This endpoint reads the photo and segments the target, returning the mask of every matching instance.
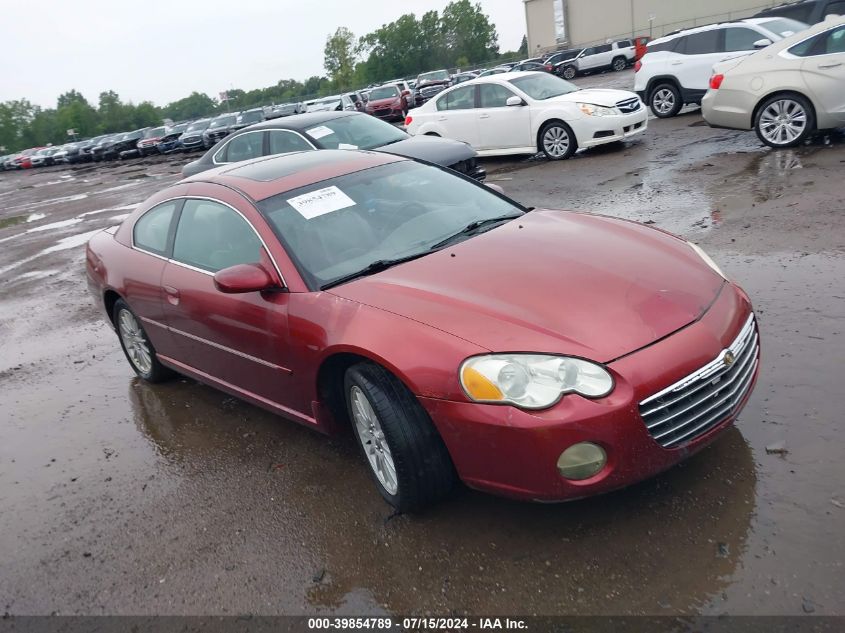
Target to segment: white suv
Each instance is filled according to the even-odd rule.
[[[555,63],[556,68],[554,72],[568,80],[572,79],[580,74],[609,69],[617,71],[623,70],[635,61],[636,53],[632,40],[620,40],[615,42],[583,48],[574,58]]]
[[[674,117],[685,104],[700,104],[708,88],[713,66],[721,61],[749,54],[784,38],[806,29],[807,25],[792,19],[775,17],[771,18],[753,18],[711,25],[680,31],[650,42],[645,55],[635,66],[635,83],[634,90],[658,118]]]

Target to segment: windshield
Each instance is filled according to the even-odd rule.
[[[258,206],[291,256],[309,287],[317,289],[366,268],[375,262],[428,253],[433,246],[459,232],[472,222],[522,214],[524,210],[500,197],[484,186],[464,179],[438,168],[407,161],[401,161],[334,178],[275,196],[260,202]]]
[[[168,128],[166,132],[167,135],[180,134],[187,130],[187,124],[178,124],[178,125]]]
[[[186,132],[190,132],[199,131],[205,130],[209,125],[210,121],[205,119],[204,121],[200,121],[190,124],[186,130]]]
[[[250,112],[246,112],[238,116],[238,123],[249,123],[261,121],[263,119],[263,115],[261,111],[252,111]]]
[[[323,122],[317,126],[304,130],[317,145],[325,149],[360,149],[367,150],[383,146],[410,138],[405,132],[386,122],[365,114],[343,116]]]
[[[158,127],[147,131],[145,134],[145,138],[154,138],[163,136],[166,132],[166,127]]]
[[[562,79],[550,74],[539,72],[509,80],[509,82],[533,99],[538,100],[545,100],[573,92],[579,90],[576,86]]]
[[[210,123],[209,128],[217,128],[232,125],[235,121],[235,116],[228,116],[215,119]]]
[[[777,18],[759,23],[766,30],[777,35],[781,38],[785,38],[805,30],[808,28],[808,25],[802,22],[788,18]]]
[[[449,80],[450,76],[447,70],[441,70],[439,71],[435,71],[422,74],[418,76],[417,81],[418,84],[423,82],[432,81],[444,81]]]
[[[369,100],[377,100],[391,98],[399,96],[399,89],[395,86],[384,86],[373,89],[370,93]]]

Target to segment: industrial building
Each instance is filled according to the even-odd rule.
[[[646,35],[656,38],[675,30],[716,22],[747,17],[766,7],[782,4],[782,0],[773,1],[759,0],[708,0],[704,2],[697,0],[522,0],[525,8],[529,54],[543,52],[564,46],[575,46],[599,43],[617,39]]]

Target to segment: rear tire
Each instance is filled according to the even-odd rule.
[[[156,383],[166,381],[174,376],[175,372],[161,364],[157,359],[155,349],[146,334],[139,320],[123,299],[118,299],[114,305],[113,314],[113,321],[124,353],[131,366],[138,376],[150,383]]]
[[[431,419],[412,393],[394,376],[381,366],[364,361],[351,367],[345,373],[344,389],[348,412],[358,444],[364,454],[369,471],[382,497],[399,512],[419,510],[446,497],[454,487],[457,477],[449,454]]]
[[[612,66],[613,70],[618,72],[627,69],[627,60],[623,57],[618,57],[613,59]]]
[[[798,146],[812,133],[815,127],[815,116],[811,105],[807,99],[797,94],[785,94],[772,97],[763,102],[758,111],[755,120],[755,131],[760,141],[772,148],[786,148]]]
[[[672,83],[665,82],[658,85],[653,88],[649,96],[649,106],[656,117],[661,118],[670,118],[676,116],[683,106],[680,90]]]

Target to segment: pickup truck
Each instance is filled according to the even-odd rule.
[[[609,69],[617,71],[623,70],[636,61],[636,52],[634,44],[631,40],[621,40],[610,43],[584,48],[575,58],[558,62],[555,68],[554,73],[568,80],[575,78],[577,75]]]

